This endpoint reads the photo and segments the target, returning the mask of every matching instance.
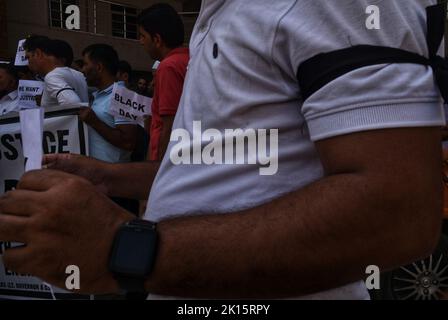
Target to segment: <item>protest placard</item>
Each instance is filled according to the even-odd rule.
[[[113,88],[111,104],[110,103],[109,113],[115,117],[121,119],[125,119],[144,127],[144,121],[146,117],[151,115],[151,109],[152,99],[148,97],[140,95],[133,91],[129,90],[124,87],[120,86],[116,83]]]
[[[39,107],[36,100],[36,96],[41,96],[43,92],[44,86],[44,82],[38,81],[24,80],[20,80],[18,88],[18,104],[20,109],[27,109]]]
[[[25,39],[18,41],[18,46],[16,55],[15,60],[15,65],[18,66],[27,66],[28,64],[28,60],[26,57],[26,53],[24,48],[23,47],[24,42],[25,44],[26,39]]]
[[[44,108],[37,108],[35,109],[28,109],[20,111],[20,119],[23,153],[25,160],[25,171],[37,170],[42,168],[42,161],[43,153],[42,142],[43,128]]]

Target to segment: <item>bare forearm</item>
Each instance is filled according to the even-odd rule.
[[[365,177],[359,174],[340,174],[322,180],[270,203],[247,211],[231,214],[183,218],[159,223],[160,247],[154,272],[147,282],[147,290],[157,294],[185,297],[212,298],[271,298],[294,297],[340,286],[363,278],[366,266],[373,264],[386,268],[400,265],[427,253],[438,235],[434,230],[434,218],[419,221],[405,220],[410,212],[427,207],[419,198],[400,199],[400,191],[396,195],[384,193],[386,185],[371,187],[366,183],[375,184],[375,177]],[[415,243],[415,234],[427,235],[435,232],[433,238],[423,240],[423,244]],[[436,200],[435,207],[441,206]],[[418,215],[425,217],[425,212]]]
[[[95,130],[107,141],[111,144],[121,149],[131,151],[135,148],[135,140],[125,134],[119,129],[110,127],[100,120],[98,120],[91,123],[90,126]]]
[[[108,195],[114,197],[118,197],[142,200],[147,200],[151,187],[160,165],[160,162],[150,161],[145,162],[114,164],[105,164],[104,179]]]

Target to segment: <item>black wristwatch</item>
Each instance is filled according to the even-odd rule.
[[[145,220],[137,219],[122,225],[116,234],[109,259],[109,269],[113,274],[119,285],[122,290],[133,293],[145,293],[144,285],[152,270],[156,256],[157,246],[157,235],[156,224]]]

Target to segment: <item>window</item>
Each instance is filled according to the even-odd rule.
[[[198,17],[201,6],[201,0],[184,0],[182,4],[182,12],[179,13],[181,16],[184,23],[185,29],[185,36],[186,44],[189,43],[192,31]]]
[[[75,5],[79,6],[79,1],[77,0],[50,0],[49,3],[49,13],[50,25],[51,27],[60,28],[66,29],[65,22],[67,18],[68,18],[70,14],[66,14],[65,12],[67,7],[71,5]]]
[[[128,39],[137,39],[137,9],[129,7],[113,4],[111,4],[112,24],[112,36]]]

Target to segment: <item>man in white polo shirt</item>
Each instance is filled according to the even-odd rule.
[[[26,174],[17,190],[0,200],[0,239],[26,242],[28,247],[5,252],[5,263],[11,270],[37,275],[51,283],[64,285],[64,263],[82,265],[81,292],[109,292],[143,285],[153,299],[170,296],[201,298],[259,298],[368,299],[363,279],[367,265],[377,265],[384,271],[429,254],[437,241],[440,227],[442,203],[440,129],[444,122],[441,98],[430,67],[414,64],[379,64],[354,70],[329,83],[303,102],[296,77],[299,64],[317,54],[360,44],[396,47],[427,56],[425,18],[425,7],[434,4],[436,0],[377,1],[381,14],[381,30],[366,29],[366,1],[280,0],[223,1],[204,1],[190,44],[191,59],[179,110],[174,123],[175,135],[161,164],[155,163],[112,165],[77,156],[48,156],[45,161],[49,167],[84,176],[89,181],[50,169]],[[270,141],[272,160],[278,160],[278,167],[268,175],[261,175],[262,164],[204,164],[204,152],[214,140],[216,151],[225,144],[226,130],[238,128],[264,131],[264,140]],[[126,224],[132,217],[109,202],[100,192],[116,196],[145,198],[151,189],[145,219],[157,223],[157,255],[139,254],[122,259],[127,247],[123,239],[133,239],[132,225],[139,225],[140,230],[155,230],[138,221]],[[135,252],[153,252],[153,236],[143,241],[132,241]],[[174,163],[180,152],[192,155],[191,164]],[[41,233],[39,227],[48,223],[58,232]],[[120,274],[117,266],[130,267],[128,274]],[[141,274],[142,263],[154,268]],[[21,208],[13,207],[21,200],[28,205]],[[48,201],[54,209],[38,207]],[[35,225],[22,216],[38,219]],[[267,149],[260,142],[258,154]],[[46,259],[35,260],[44,251]],[[255,156],[246,150],[245,159]],[[30,195],[23,190],[38,190]],[[94,250],[85,251],[94,242]],[[20,232],[25,224],[28,232]]]
[[[73,51],[70,45],[66,42],[62,40],[55,40],[40,36],[30,36],[24,44],[24,46],[29,63],[29,67],[31,70],[44,78],[45,85],[41,100],[40,105],[44,106],[67,105],[75,105],[89,102],[87,84],[84,75],[70,67],[73,61]]]

